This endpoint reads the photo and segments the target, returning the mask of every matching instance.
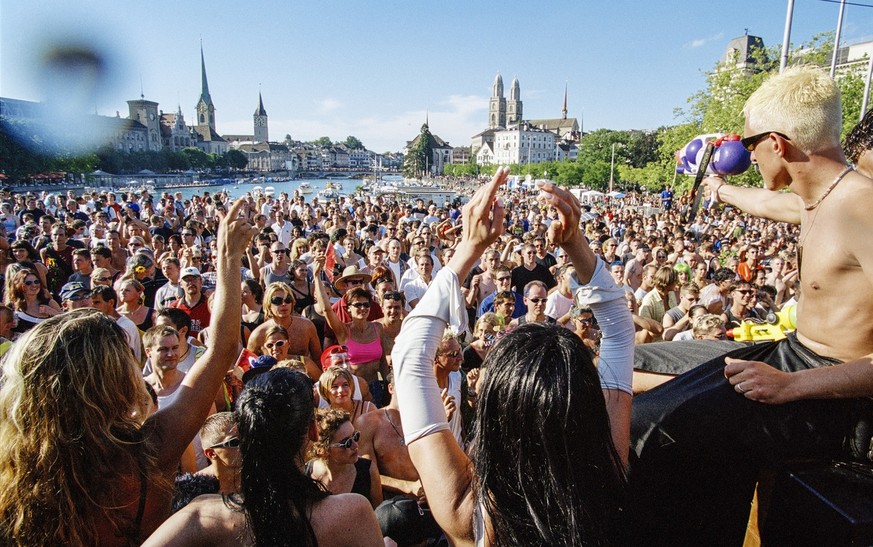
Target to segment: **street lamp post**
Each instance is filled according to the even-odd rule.
[[[615,151],[616,145],[621,146],[625,146],[621,143],[612,143],[611,162],[610,172],[609,191],[610,193],[613,192],[614,178],[614,167]]]

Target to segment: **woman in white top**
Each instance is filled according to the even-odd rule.
[[[397,393],[409,455],[420,475],[434,517],[453,545],[531,545],[535,544],[600,545],[614,542],[625,483],[623,461],[627,456],[630,416],[633,326],[621,289],[617,288],[604,264],[592,254],[578,228],[581,207],[570,193],[546,183],[541,196],[558,210],[560,220],[552,223],[549,237],[566,250],[584,284],[576,293],[593,309],[605,333],[600,366],[596,370],[584,345],[566,328],[537,324],[524,325],[501,339],[486,358],[474,425],[477,435],[469,459],[449,432],[432,364],[446,322],[459,330],[466,326],[465,304],[459,286],[479,256],[503,232],[503,204],[495,197],[509,170],[499,169],[490,184],[479,190],[464,208],[463,237],[450,263],[439,273],[417,307],[406,320],[393,352]]]

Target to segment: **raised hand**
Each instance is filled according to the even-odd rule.
[[[505,182],[509,174],[509,167],[498,168],[491,181],[476,192],[462,210],[463,221],[462,226],[462,241],[470,243],[484,250],[489,245],[495,241],[503,233],[504,211],[502,200],[496,199],[497,191]]]
[[[245,252],[252,239],[257,233],[258,229],[245,218],[240,216],[244,204],[243,200],[236,200],[230,207],[226,216],[220,221],[218,229],[218,253],[231,256],[237,256],[241,257]]]

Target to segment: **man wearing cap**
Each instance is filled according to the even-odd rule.
[[[61,304],[65,312],[76,309],[91,307],[92,305],[90,291],[82,282],[70,282],[63,285],[60,291]]]
[[[192,318],[191,335],[196,337],[201,331],[206,329],[209,325],[211,315],[207,305],[207,298],[202,292],[202,279],[200,271],[195,267],[186,267],[180,273],[181,284],[183,291],[182,297],[170,304],[170,307],[180,309],[186,312]]]

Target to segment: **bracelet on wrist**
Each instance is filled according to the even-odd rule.
[[[719,193],[721,188],[726,184],[722,178],[722,181],[716,189],[714,193],[714,197],[716,202],[723,203],[723,202],[720,197]]]

